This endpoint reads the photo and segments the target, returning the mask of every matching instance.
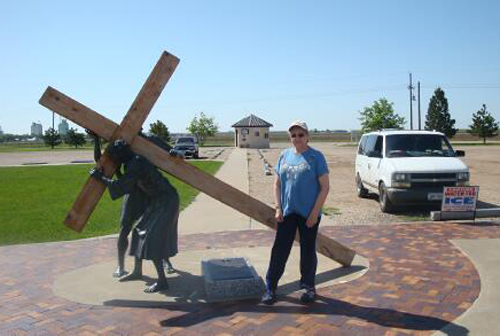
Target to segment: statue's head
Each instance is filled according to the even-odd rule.
[[[119,164],[125,162],[129,160],[133,157],[133,153],[130,146],[123,140],[117,140],[108,148],[108,152],[112,159],[114,161]]]

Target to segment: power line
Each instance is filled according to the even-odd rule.
[[[436,88],[436,87],[460,89],[495,89],[500,88],[500,84],[488,83],[490,84],[444,84],[440,84],[421,86],[424,88]]]

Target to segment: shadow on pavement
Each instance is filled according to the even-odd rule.
[[[165,302],[137,300],[110,300],[105,302],[104,306],[163,309],[184,312],[184,314],[158,322],[162,327],[189,327],[216,318],[227,317],[240,312],[254,313],[295,314],[321,314],[334,316],[355,318],[384,327],[421,331],[441,330],[446,326],[445,334],[462,336],[469,334],[469,330],[464,327],[439,318],[400,311],[394,309],[386,308],[363,306],[319,295],[315,303],[305,306],[298,299],[285,296],[296,291],[299,286],[298,281],[279,286],[280,299],[285,305],[268,306],[260,304],[258,299],[215,303],[208,303],[184,296],[186,291],[171,285],[171,289],[161,293],[166,296],[175,297],[176,302]],[[364,266],[356,266],[349,268],[340,268],[327,271],[317,275],[317,283],[331,280],[332,278],[344,276],[362,270]],[[199,276],[176,270],[179,275],[176,285],[180,284],[202,286],[203,278]]]
[[[175,276],[168,276],[169,289],[159,293],[166,297],[173,298],[175,303],[184,304],[206,303],[206,298],[204,288],[204,281],[202,276],[175,269]],[[356,265],[349,267],[340,267],[316,274],[316,283],[317,285],[364,270],[368,267]],[[105,306],[135,307],[140,308],[165,308],[163,302],[152,301],[130,300],[117,299],[103,302]],[[296,291],[300,288],[298,280],[293,282],[284,284],[278,287],[278,294],[285,295],[290,294]],[[144,275],[140,280],[145,282],[148,286],[156,282],[156,279]]]
[[[227,303],[207,303],[187,304],[140,301],[117,300],[109,301],[106,305],[125,307],[141,307],[167,309],[171,311],[185,312],[185,314],[158,322],[163,327],[189,327],[216,318],[225,317],[244,312],[250,313],[297,314],[318,314],[344,316],[358,319],[385,327],[421,331],[442,330],[446,325],[447,329],[442,331],[449,335],[458,336],[468,335],[469,331],[467,328],[439,318],[404,312],[387,308],[362,306],[318,295],[315,303],[305,306],[298,299],[285,297],[279,300],[294,305],[280,306],[282,305],[268,306],[259,304],[257,300],[250,300]]]

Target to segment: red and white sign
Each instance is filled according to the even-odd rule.
[[[479,190],[479,186],[470,186],[466,187],[444,187],[441,211],[475,211],[476,209],[477,202]]]

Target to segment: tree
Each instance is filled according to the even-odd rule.
[[[61,144],[61,138],[59,134],[55,129],[51,127],[51,128],[48,129],[42,137],[46,145],[51,146],[52,150],[55,146],[57,146]]]
[[[393,128],[402,129],[405,123],[405,118],[400,116],[394,112],[393,103],[391,103],[385,98],[380,98],[379,100],[374,102],[372,106],[365,107],[363,111],[360,111],[361,116],[359,119],[361,122],[362,130],[361,128],[362,133],[378,130],[385,128]]]
[[[486,110],[486,106],[484,103],[482,109],[473,114],[472,123],[469,127],[470,127],[469,133],[477,136],[483,138],[483,144],[486,144],[486,138],[491,137],[498,135],[499,124],[495,120],[491,114]]]
[[[79,148],[77,147],[85,145],[86,141],[85,136],[83,133],[78,133],[76,129],[72,128],[70,128],[64,138],[65,143],[66,143],[71,146],[75,146],[75,148]]]
[[[170,134],[168,128],[164,123],[159,120],[157,120],[157,121],[151,124],[150,125],[149,133],[153,134],[157,136],[166,142],[169,143],[171,139]]]
[[[433,95],[430,100],[426,117],[425,128],[427,130],[433,130],[441,132],[445,134],[449,138],[453,137],[458,130],[453,127],[455,123],[455,119],[451,119],[448,107],[448,102],[442,89],[438,87],[435,91]]]
[[[203,146],[204,143],[207,137],[214,136],[218,130],[218,126],[214,122],[213,117],[208,117],[201,111],[199,119],[195,116],[192,120],[190,124],[187,128],[188,131],[196,136],[199,144]]]

